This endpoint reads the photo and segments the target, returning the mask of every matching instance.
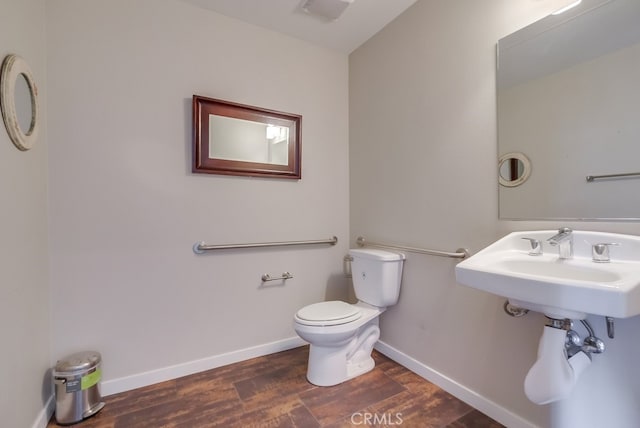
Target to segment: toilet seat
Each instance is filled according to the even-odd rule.
[[[357,306],[341,301],[328,301],[312,304],[304,307],[296,313],[296,321],[302,324],[312,326],[330,326],[349,323],[358,319],[362,316],[362,312]]]

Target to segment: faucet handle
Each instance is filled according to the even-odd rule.
[[[542,255],[542,243],[540,240],[533,238],[524,237],[521,239],[527,240],[530,242],[530,246],[531,246],[530,250],[528,254],[531,256],[537,256]]]
[[[598,243],[592,245],[592,261],[598,263],[606,263],[610,262],[610,255],[609,246],[617,246],[621,244],[617,243]]]

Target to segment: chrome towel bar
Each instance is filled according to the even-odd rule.
[[[586,181],[589,182],[593,182],[594,180],[605,179],[615,178],[636,177],[640,177],[640,172],[636,173],[620,173],[616,174],[598,175],[590,175],[586,176]]]
[[[470,256],[470,253],[468,249],[462,248],[457,249],[456,252],[449,252],[434,250],[418,248],[400,245],[379,243],[367,241],[364,237],[358,237],[356,240],[356,244],[360,247],[366,247],[364,246],[372,247],[390,249],[405,251],[422,254],[445,257],[463,259]]]
[[[253,243],[239,244],[208,245],[203,242],[194,243],[193,249],[194,253],[201,254],[207,251],[214,250],[239,249],[248,248],[273,247],[280,246],[309,245],[325,244],[336,245],[338,241],[337,237],[333,236],[331,239],[321,240],[292,241],[278,242]]]

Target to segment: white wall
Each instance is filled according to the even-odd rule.
[[[342,274],[342,259],[348,249],[348,57],[174,0],[48,0],[47,9],[48,70],[51,156],[50,167],[52,266],[53,357],[84,349],[96,349],[103,354],[105,383],[144,372],[295,337],[291,319],[297,309],[312,302],[345,295],[347,282]],[[302,181],[191,174],[191,95],[196,94],[302,115]],[[341,240],[337,246],[225,251],[195,256],[191,245],[203,240],[210,244],[325,239],[335,235]],[[295,276],[283,286],[273,282],[261,287],[261,274],[279,275],[286,270]]]
[[[497,220],[495,46],[498,39],[538,19],[566,3],[561,1],[507,0],[489,0],[478,2],[453,0],[449,1],[420,1],[356,51],[350,55],[350,127],[351,235],[415,246],[453,251],[460,246],[476,252],[503,234],[505,226]],[[535,359],[544,318],[536,313],[517,319],[509,318],[502,310],[503,299],[455,284],[455,260],[411,254],[407,258],[399,303],[384,314],[381,321],[382,340],[436,372],[480,395],[481,400],[494,404],[492,416],[501,420],[547,427],[556,416],[546,408],[528,402],[523,390],[524,377]],[[510,225],[515,229],[530,227],[526,222]]]
[[[0,339],[1,343],[0,362],[0,425],[10,427],[25,427],[33,425],[50,393],[50,385],[46,376],[50,361],[49,331],[48,246],[47,211],[47,139],[46,110],[40,112],[42,120],[38,139],[31,151],[21,152],[14,146],[5,130],[4,124],[0,125],[0,194],[3,198],[0,213]],[[46,105],[45,62],[45,0],[0,0],[0,62],[9,54],[18,54],[26,60],[33,72],[42,106]]]

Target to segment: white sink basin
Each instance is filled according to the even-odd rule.
[[[640,314],[640,237],[602,232],[573,231],[574,255],[572,259],[559,259],[557,247],[551,246],[546,240],[556,234],[556,230],[512,232],[456,266],[456,279],[461,284],[505,297],[514,305],[543,313],[554,318],[584,319],[589,314],[625,318]],[[594,263],[591,254],[592,244],[615,243],[620,244],[610,248],[610,263]],[[522,238],[539,239],[543,244],[543,254],[536,256],[529,255],[530,243]]]

